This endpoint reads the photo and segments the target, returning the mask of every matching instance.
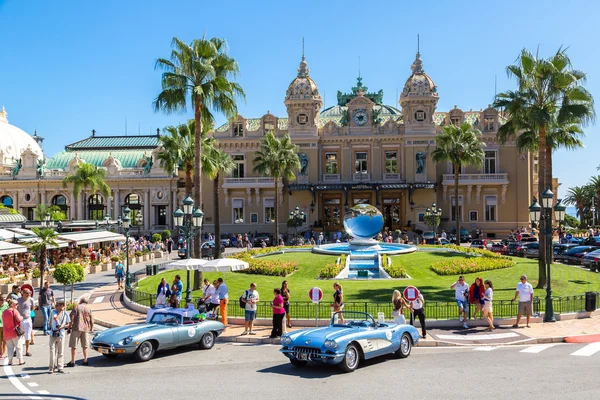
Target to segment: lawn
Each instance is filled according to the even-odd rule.
[[[455,291],[450,289],[450,285],[455,282],[457,277],[449,276],[438,276],[429,268],[432,263],[448,257],[458,257],[455,253],[441,252],[417,252],[413,254],[394,256],[392,262],[403,265],[411,279],[355,280],[344,280],[339,282],[343,285],[345,301],[359,301],[390,302],[393,290],[397,289],[402,290],[409,285],[417,286],[423,294],[426,300],[439,301],[453,301]],[[299,262],[299,270],[285,278],[235,273],[209,273],[204,275],[212,281],[222,275],[229,287],[230,298],[237,299],[254,281],[264,300],[272,298],[272,289],[280,286],[284,279],[288,280],[292,296],[291,301],[309,301],[308,294],[309,289],[316,286],[324,291],[324,301],[329,303],[334,291],[332,287],[334,280],[321,280],[315,278],[324,265],[335,261],[335,256],[316,255],[311,253],[290,253],[268,257],[282,260]],[[555,264],[552,269],[553,296],[562,296],[582,294],[587,291],[600,291],[600,275],[578,267]],[[537,260],[514,258],[517,263],[515,267],[481,273],[482,278],[492,280],[494,287],[494,300],[512,299],[521,274],[525,273],[529,278],[530,283],[535,287],[538,268]],[[155,293],[160,277],[165,277],[169,283],[173,280],[174,275],[178,273],[183,277],[185,290],[185,271],[167,271],[158,276],[141,280],[138,290],[149,293]],[[473,282],[477,274],[465,275],[466,280],[469,284]],[[542,289],[536,289],[536,296],[544,297],[546,292]],[[200,292],[194,292],[194,296],[200,296]]]

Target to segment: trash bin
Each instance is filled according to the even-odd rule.
[[[152,265],[146,265],[146,275],[149,276],[153,275],[153,272]]]
[[[596,292],[586,292],[585,295],[585,311],[590,312],[594,312],[596,309],[597,295],[599,294]]]
[[[157,275],[158,273],[158,265],[154,264],[153,266],[152,264],[153,275]]]

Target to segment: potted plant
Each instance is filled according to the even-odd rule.
[[[40,281],[40,272],[39,268],[34,268],[31,274],[32,286],[35,287],[39,287],[41,282]]]

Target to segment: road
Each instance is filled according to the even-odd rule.
[[[40,336],[32,350],[34,354],[23,367],[4,367],[0,373],[0,393],[45,393],[69,395],[90,399],[103,399],[114,398],[136,400],[171,397],[207,397],[221,400],[250,398],[255,399],[366,399],[373,398],[390,399],[400,397],[414,399],[481,399],[504,398],[535,399],[597,399],[600,392],[600,343],[586,344],[558,344],[527,346],[414,348],[410,358],[403,360],[390,357],[364,363],[355,373],[345,374],[332,367],[316,365],[300,369],[294,368],[278,351],[278,345],[242,345],[219,343],[211,350],[203,351],[194,346],[171,351],[157,353],[154,359],[145,363],[137,363],[129,358],[106,359],[95,352],[91,353],[89,368],[80,365],[67,369],[68,375],[47,374],[47,338]]]

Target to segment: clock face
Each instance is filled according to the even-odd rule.
[[[366,110],[362,109],[358,109],[353,113],[352,120],[356,126],[364,126],[368,121],[368,114]]]
[[[300,114],[297,116],[297,120],[298,124],[303,125],[304,125],[308,122],[308,118],[306,114]]]

